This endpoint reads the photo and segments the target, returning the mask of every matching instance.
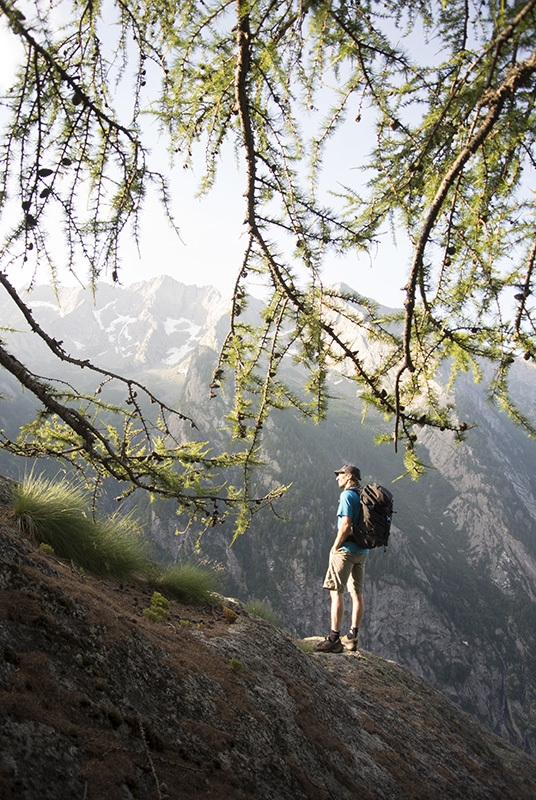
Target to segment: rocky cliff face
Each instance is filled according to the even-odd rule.
[[[180,800],[209,797],[215,800],[326,800],[331,797],[382,799],[506,798],[528,800],[536,795],[536,761],[485,730],[435,690],[394,663],[365,652],[341,655],[305,653],[289,634],[248,613],[235,601],[226,600],[205,608],[185,607],[173,602],[169,619],[154,624],[141,614],[151,598],[142,586],[124,586],[82,575],[70,565],[35,549],[10,526],[8,509],[2,507],[0,516],[0,795],[6,800],[128,799],[136,797]]]

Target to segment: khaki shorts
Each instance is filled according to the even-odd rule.
[[[344,550],[330,551],[329,563],[323,586],[323,588],[343,594],[346,588],[352,593],[363,594],[365,571],[365,563],[367,558],[367,554],[357,554]]]

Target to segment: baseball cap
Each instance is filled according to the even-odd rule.
[[[359,469],[355,466],[351,464],[345,464],[339,469],[334,471],[336,475],[340,474],[349,473],[359,481],[361,480],[361,473]]]

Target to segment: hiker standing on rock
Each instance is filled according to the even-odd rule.
[[[353,535],[352,525],[357,525],[361,511],[360,494],[359,490],[361,477],[360,471],[355,465],[348,464],[335,471],[336,479],[341,491],[337,513],[338,523],[336,539],[330,552],[328,568],[323,587],[331,592],[331,630],[329,636],[315,646],[314,651],[340,653],[343,649],[356,650],[358,639],[358,630],[364,611],[364,598],[363,593],[365,565],[369,550],[358,546]],[[344,594],[347,587],[352,599],[351,630],[341,639],[340,632],[344,611]]]

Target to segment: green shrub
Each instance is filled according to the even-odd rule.
[[[137,520],[131,515],[121,515],[116,513],[105,519],[96,521],[99,560],[104,567],[106,573],[122,579],[135,575],[147,575],[151,569],[149,557],[149,546],[143,539],[143,532]]]
[[[98,575],[109,575],[122,580],[132,577],[141,577],[165,596],[185,603],[198,604],[210,602],[217,587],[216,574],[208,568],[190,564],[164,568],[151,561],[148,554],[148,545],[144,542],[140,525],[133,516],[113,515],[95,520],[90,513],[90,497],[78,483],[66,480],[56,481],[32,474],[13,489],[13,511],[21,530],[25,532],[44,550],[71,561],[79,568]]]
[[[213,593],[217,590],[217,582],[215,573],[208,568],[189,564],[165,568],[154,580],[155,588],[163,592],[166,596],[184,603],[201,604],[211,602]]]
[[[71,560],[75,565],[98,575],[110,575],[120,579],[139,573],[145,574],[149,568],[146,545],[142,542],[140,527],[133,518],[116,515],[100,520],[94,520],[89,512],[90,502],[88,495],[79,484],[69,480],[55,481],[31,474],[13,489],[13,511],[19,525],[37,544],[52,548],[57,556]]]
[[[263,601],[252,599],[245,604],[245,609],[250,613],[255,615],[276,626],[279,626],[279,620],[277,616],[265,601]]]
[[[142,613],[149,619],[154,622],[158,622],[161,621],[169,616],[169,601],[159,592],[155,591],[152,596],[151,601],[151,605],[147,608],[143,609]]]

